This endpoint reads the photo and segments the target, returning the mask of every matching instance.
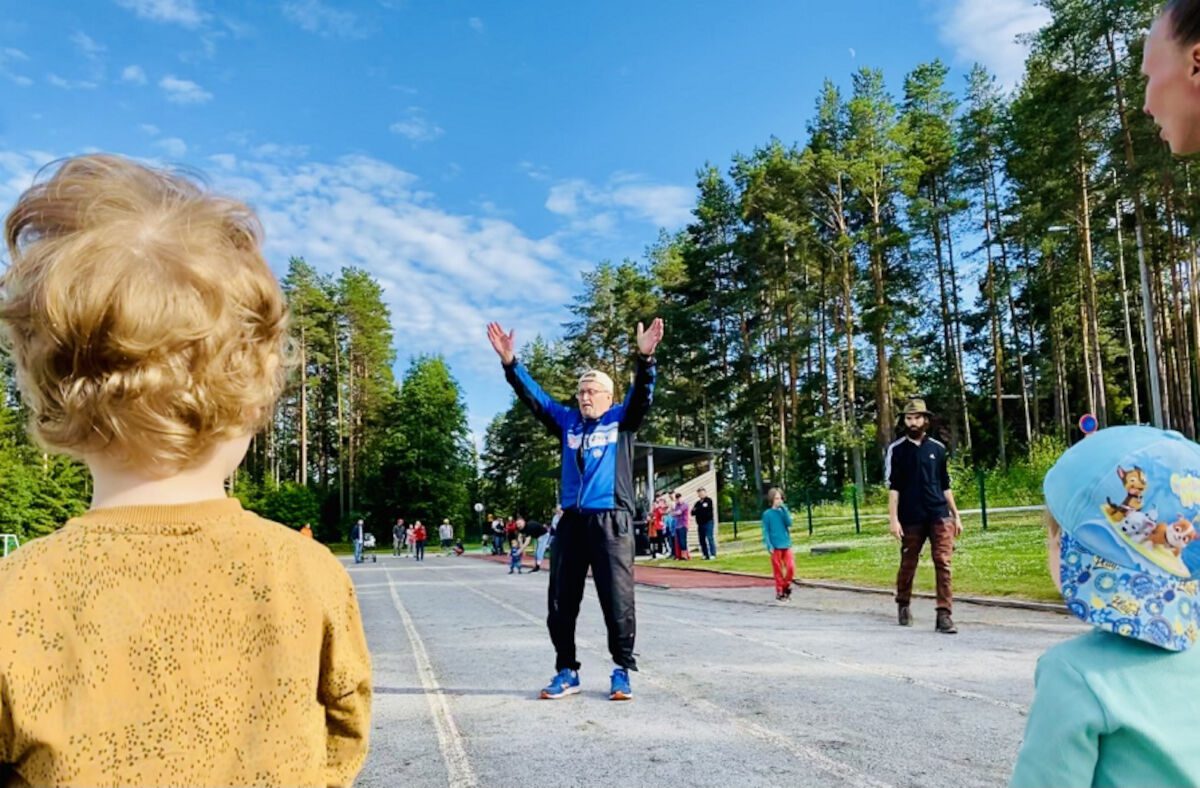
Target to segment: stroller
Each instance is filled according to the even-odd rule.
[[[364,534],[363,545],[363,559],[364,563],[369,557],[372,563],[377,563],[377,557],[375,550],[377,546],[377,542],[375,537],[372,533],[368,532]]]

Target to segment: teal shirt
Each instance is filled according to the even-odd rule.
[[[1035,680],[1035,698],[1030,711],[1024,739],[1010,783],[1011,788],[1070,788],[1090,786],[1200,786],[1200,746],[1196,742],[1200,721],[1200,648],[1175,653],[1132,639],[1096,630],[1051,648],[1039,659]]]
[[[778,509],[770,508],[763,512],[762,519],[762,532],[764,544],[768,550],[790,548],[792,544],[789,529],[792,523],[792,518],[786,505]]]

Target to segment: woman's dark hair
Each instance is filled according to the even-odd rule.
[[[1200,42],[1200,0],[1169,0],[1163,7],[1162,16],[1166,17],[1170,24],[1171,37],[1181,44],[1188,45]]]

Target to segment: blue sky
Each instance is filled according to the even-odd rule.
[[[518,340],[560,334],[582,270],[603,259],[637,258],[663,227],[675,229],[687,223],[695,171],[708,160],[725,167],[732,156],[776,136],[788,142],[800,139],[824,77],[844,85],[861,65],[883,68],[894,96],[913,65],[939,56],[951,65],[956,88],[972,62],[982,60],[1009,85],[1019,80],[1024,53],[1011,39],[1045,21],[1031,0],[657,2],[293,0],[247,3],[216,0],[43,0],[35,4],[2,0],[0,17],[0,201],[7,208],[44,162],[67,155],[99,149],[204,170],[216,187],[252,202],[265,221],[268,261],[282,274],[289,255],[302,255],[324,272],[350,264],[367,268],[383,283],[393,316],[401,374],[411,355],[443,352],[464,388],[474,430],[479,433],[509,397],[483,329],[489,319],[517,328]]]

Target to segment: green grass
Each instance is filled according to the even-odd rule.
[[[964,533],[958,542],[953,565],[955,594],[1022,598],[1039,601],[1058,601],[1062,599],[1049,578],[1046,566],[1045,534],[1039,512],[1001,513],[989,513],[989,530],[983,531],[979,516],[964,517]],[[853,519],[814,522],[814,536],[808,536],[805,511],[794,512],[793,541],[798,578],[829,581],[893,589],[899,560],[898,544],[887,532],[884,519],[863,519],[861,535],[855,533]],[[657,561],[652,564],[695,569],[717,569],[771,576],[770,560],[762,545],[760,522],[739,522],[735,540],[732,523],[723,523],[718,534],[719,557],[715,562],[694,561],[688,563]],[[926,546],[914,586],[917,591],[933,591],[934,569]],[[811,546],[836,543],[850,547],[848,552],[812,556]],[[327,545],[337,555],[351,555],[354,549],[348,542]],[[694,558],[700,555],[695,527],[688,532]],[[381,555],[390,553],[390,544],[376,550]],[[470,544],[467,550],[478,549],[478,544]],[[441,549],[432,550],[427,546],[429,556]]]
[[[1049,577],[1046,565],[1045,533],[1038,512],[989,515],[989,530],[983,531],[979,517],[964,518],[964,533],[958,542],[953,564],[955,594],[1022,598],[1040,601],[1056,601],[1061,598]],[[899,562],[899,544],[887,533],[884,521],[863,521],[861,534],[855,534],[853,523],[816,523],[813,536],[807,535],[807,525],[802,512],[792,530],[797,578],[831,581],[893,589]],[[652,562],[657,565],[745,572],[770,576],[770,560],[762,545],[759,523],[738,523],[738,539],[733,538],[733,524],[723,524],[718,537],[719,558],[712,562],[677,563],[668,560]],[[933,591],[934,583],[933,567],[927,546],[923,553],[914,587],[918,591]],[[846,545],[848,552],[812,555],[811,547],[825,544]],[[688,533],[694,559],[700,555],[694,529]]]

